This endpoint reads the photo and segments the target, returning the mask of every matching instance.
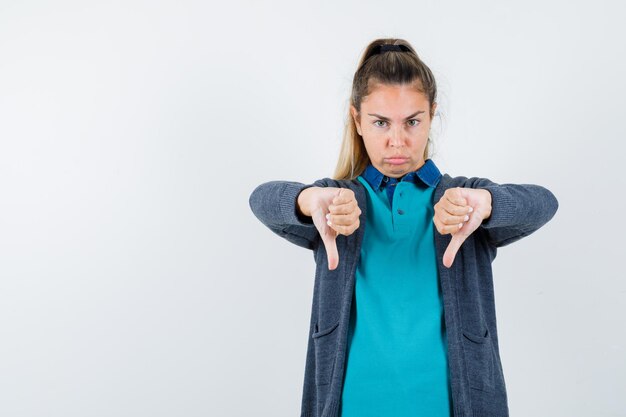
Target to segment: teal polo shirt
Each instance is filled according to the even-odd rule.
[[[452,417],[452,412],[443,303],[436,262],[433,219],[434,213],[433,191],[442,176],[433,161],[428,158],[419,169],[396,179],[385,176],[370,163],[362,175],[357,178],[367,190],[367,218],[359,262],[357,266],[348,337],[346,365],[341,403],[340,417]]]

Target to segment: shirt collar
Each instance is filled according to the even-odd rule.
[[[399,179],[389,177],[381,173],[378,169],[373,166],[371,162],[368,164],[362,175],[375,190],[378,190],[390,183],[395,183],[401,181],[411,181],[416,183],[420,181],[430,187],[436,187],[441,178],[441,173],[435,164],[432,159],[426,159],[424,164],[415,171],[406,174]]]

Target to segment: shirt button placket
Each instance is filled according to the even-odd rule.
[[[394,203],[396,206],[393,211],[394,221],[394,228],[397,232],[404,233],[408,233],[411,228],[411,220],[408,215],[406,204],[406,199],[404,195],[406,191],[404,188],[410,185],[406,182],[401,182],[403,181],[397,183],[397,186],[395,192],[397,195]]]
[[[402,187],[397,187],[398,199],[397,203],[398,203],[397,213],[402,216],[405,212],[402,207],[404,207],[404,203]],[[399,185],[403,183],[399,182],[398,185]]]

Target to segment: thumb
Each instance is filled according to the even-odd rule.
[[[339,260],[338,251],[336,243],[336,232],[332,229],[328,228],[331,234],[325,234],[322,236],[322,240],[326,249],[329,268],[329,270],[333,270],[337,268]]]
[[[338,232],[326,224],[327,221],[323,210],[319,207],[312,212],[313,221],[318,231],[327,253],[327,255],[329,270],[334,270],[337,266],[339,261],[338,256],[338,251],[336,243],[336,239]]]
[[[452,266],[455,256],[462,244],[465,240],[467,236],[460,233],[455,233],[452,237],[449,243],[443,256],[443,263],[448,269]]]
[[[338,251],[336,243],[337,232],[329,226],[327,227],[328,233],[323,234],[322,238],[327,254],[329,270],[333,270],[337,268],[339,260]],[[333,198],[333,204],[334,204],[341,200],[341,195],[344,188],[339,188],[335,194]]]

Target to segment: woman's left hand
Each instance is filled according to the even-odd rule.
[[[488,218],[491,215],[492,205],[491,193],[485,189],[476,189],[470,188],[454,187],[446,190],[441,198],[434,206],[435,213],[433,219],[435,225],[440,234],[452,234],[451,240],[443,256],[443,265],[449,268],[451,267],[458,250],[467,237],[475,230],[479,227],[483,220]]]

